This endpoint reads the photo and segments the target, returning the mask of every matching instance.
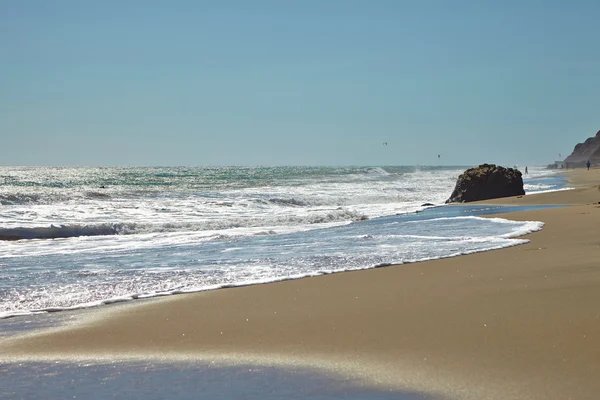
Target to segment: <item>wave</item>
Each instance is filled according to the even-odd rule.
[[[509,239],[509,241],[497,241],[500,237],[482,237],[478,238],[468,237],[456,238],[440,237],[440,239],[462,241],[466,239],[487,243],[486,247],[475,249],[465,249],[457,251],[450,251],[441,254],[411,258],[389,262],[381,262],[362,265],[330,268],[323,266],[312,271],[285,274],[280,276],[244,278],[219,283],[188,285],[183,284],[155,290],[149,290],[119,294],[115,293],[107,293],[105,298],[91,301],[83,299],[79,302],[71,305],[57,306],[45,306],[28,309],[18,308],[0,311],[0,320],[15,317],[91,308],[106,305],[143,299],[192,293],[262,284],[285,281],[331,274],[347,271],[365,270],[377,268],[383,268],[395,265],[409,264],[426,261],[448,258],[516,246],[522,244],[529,243],[527,239]],[[527,228],[528,233],[540,230],[543,224],[538,221],[539,226]],[[502,236],[514,236],[525,231],[520,232]],[[507,220],[495,219],[499,222],[503,222]],[[426,237],[430,240],[435,237]]]
[[[277,226],[288,226],[310,225],[362,221],[368,219],[365,215],[353,211],[342,209],[337,209],[301,216],[284,216],[269,218],[231,218],[207,221],[187,222],[172,222],[159,224],[143,223],[104,223],[84,225],[77,224],[67,225],[52,225],[48,227],[22,227],[0,228],[0,240],[9,241],[28,239],[51,239],[90,236],[125,235],[154,233],[216,231],[237,228],[256,228],[263,227],[268,228],[265,232],[273,232],[272,227]]]
[[[30,204],[34,204],[40,202],[41,196],[37,194],[0,194],[0,205],[15,205]]]
[[[108,193],[100,190],[74,191],[69,191],[65,190],[60,192],[55,191],[37,192],[23,192],[4,194],[0,194],[0,205],[10,206],[27,205],[50,204],[69,202],[75,199],[109,199],[113,197]]]
[[[108,198],[112,197],[107,193],[98,191],[87,191],[89,192],[85,192],[85,196],[89,198]]]
[[[68,237],[91,236],[116,235],[123,231],[124,224],[101,224],[97,225],[62,225],[58,226],[52,225],[49,227],[27,227],[5,228],[0,229],[0,240],[44,239],[68,238]]]
[[[298,199],[292,198],[272,198],[268,200],[270,203],[279,205],[284,206],[290,206],[299,207],[307,206],[311,205],[307,202]]]
[[[387,176],[391,175],[390,173],[383,168],[381,167],[374,167],[367,169],[366,173],[367,172],[369,174],[374,174],[378,175]]]

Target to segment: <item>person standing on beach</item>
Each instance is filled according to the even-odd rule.
[[[586,162],[587,170],[589,171],[591,164],[589,160]]]

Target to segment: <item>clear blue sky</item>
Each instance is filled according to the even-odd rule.
[[[508,164],[545,164],[570,153],[576,144],[600,130],[600,1],[525,1],[379,0],[129,1],[0,1],[0,165],[343,165],[474,164],[485,162]]]

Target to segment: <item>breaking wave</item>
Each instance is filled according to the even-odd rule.
[[[268,218],[229,218],[207,221],[158,223],[159,224],[143,223],[103,223],[83,225],[79,224],[63,225],[51,225],[47,227],[20,227],[0,228],[0,240],[8,241],[30,239],[51,239],[90,236],[124,235],[171,232],[182,232],[216,230],[222,230],[234,228],[252,228],[261,227],[307,225],[352,222],[369,219],[360,213],[343,209],[337,209],[329,211],[300,216],[284,216]]]
[[[28,192],[8,193],[0,194],[0,205],[10,206],[27,205],[64,203],[72,201],[75,199],[88,199],[92,200],[103,199],[108,199],[112,198],[111,194],[103,191],[87,190],[89,191],[65,191],[59,192],[55,191],[37,192]]]
[[[308,206],[309,204],[308,202],[301,200],[293,198],[272,198],[268,200],[270,203],[275,204],[282,206],[293,206],[297,207]]]
[[[40,202],[41,197],[40,195],[31,193],[32,194],[0,194],[0,205],[12,205],[31,204]]]
[[[52,225],[49,227],[27,227],[5,228],[0,229],[0,240],[44,239],[68,238],[68,237],[91,236],[115,235],[123,231],[123,224],[101,224],[97,225],[62,225],[58,226]]]

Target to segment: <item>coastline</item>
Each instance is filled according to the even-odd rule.
[[[438,260],[259,285],[216,290],[94,310],[79,323],[19,337],[0,339],[1,358],[25,360],[62,359],[198,359],[313,367],[363,379],[366,385],[421,391],[427,394],[467,399],[496,398],[510,399],[595,398],[600,389],[595,372],[600,366],[600,248],[595,237],[600,220],[600,193],[594,182],[600,182],[600,170],[573,170],[565,172],[575,189],[488,201],[479,203],[511,205],[558,204],[571,206],[493,216],[517,220],[537,220],[546,223],[543,230],[526,236],[530,243],[510,248]]]

